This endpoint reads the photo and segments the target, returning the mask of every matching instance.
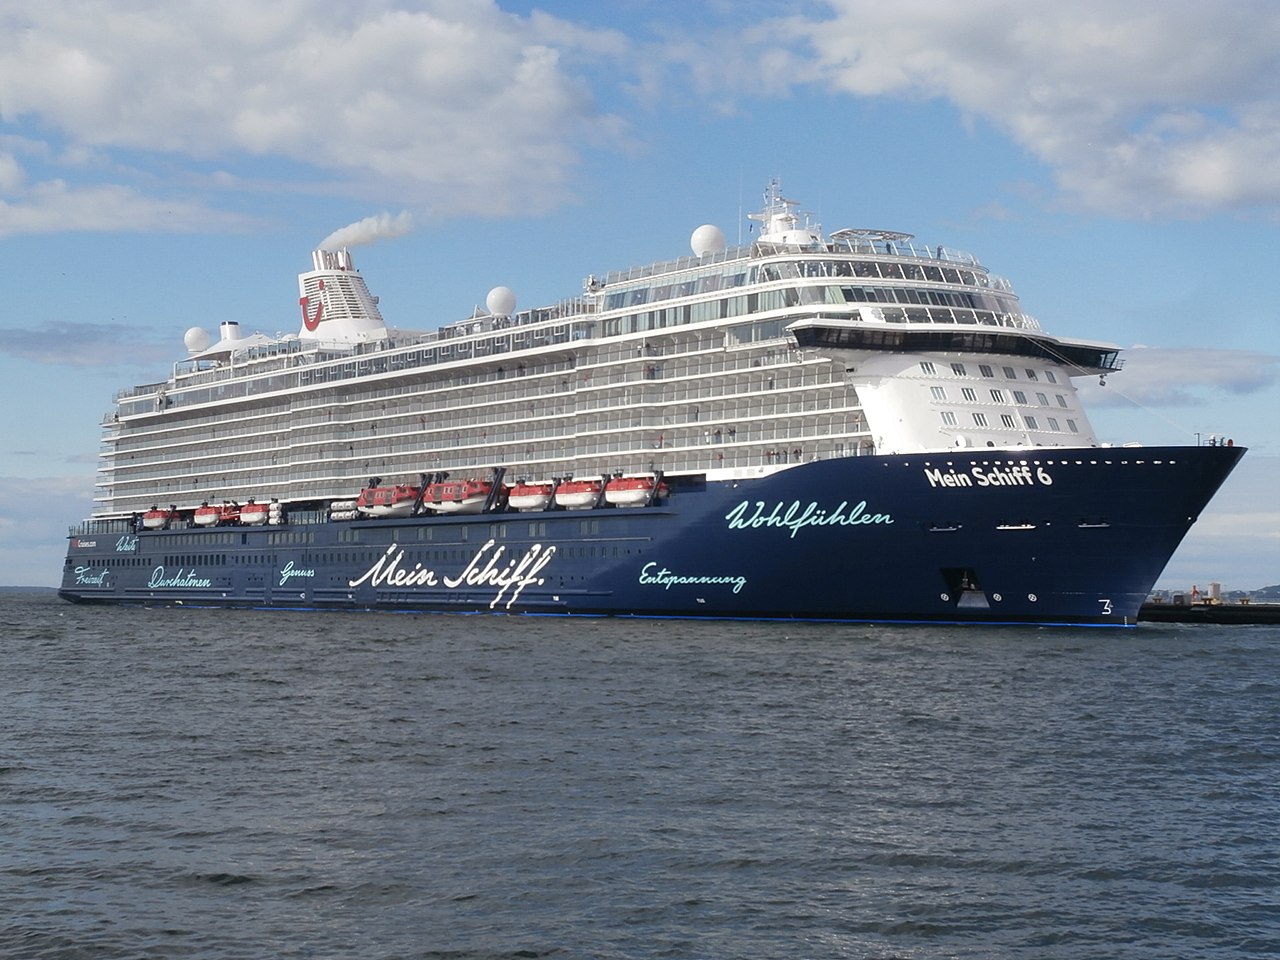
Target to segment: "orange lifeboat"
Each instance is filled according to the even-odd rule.
[[[356,510],[367,515],[377,517],[392,517],[407,516],[411,514],[419,497],[420,488],[412,485],[401,484],[390,486],[370,486],[361,491],[356,501]]]
[[[241,523],[252,525],[258,525],[266,523],[270,514],[270,508],[268,504],[255,502],[252,498],[240,509],[239,519]]]
[[[602,484],[601,480],[566,480],[556,488],[555,501],[558,506],[570,509],[581,509],[593,507],[599,498]]]
[[[462,480],[444,480],[428,484],[423,495],[423,506],[435,512],[472,514],[481,512],[495,490],[492,481],[482,479],[466,479]],[[499,495],[506,489],[500,486]]]
[[[167,509],[161,509],[154,505],[148,511],[144,512],[141,518],[141,524],[144,529],[152,530],[166,528],[172,520],[177,519],[177,510],[172,506]]]
[[[239,519],[239,506],[233,502],[225,502],[220,506],[212,506],[205,502],[194,512],[193,523],[199,526],[212,526],[236,523]]]
[[[513,509],[520,511],[533,511],[545,509],[551,499],[554,487],[551,482],[538,482],[520,481],[511,487],[508,498],[508,505]]]
[[[669,492],[667,485],[653,475],[648,476],[616,477],[609,480],[605,488],[605,502],[618,506],[642,506],[654,499],[667,496]]]

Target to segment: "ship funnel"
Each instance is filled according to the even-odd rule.
[[[333,270],[344,271],[355,270],[349,249],[344,248],[336,251],[320,249],[313,251],[313,270],[318,271],[329,271]]]
[[[387,339],[387,331],[377,306],[377,298],[371,295],[356,268],[349,250],[344,248],[336,251],[317,249],[312,252],[313,270],[299,275],[299,301],[302,323],[299,337],[303,339],[321,339],[333,342],[352,342]]]

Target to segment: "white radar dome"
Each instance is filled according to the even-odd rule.
[[[486,297],[486,306],[490,313],[496,316],[510,317],[514,311],[516,304],[516,296],[512,290],[504,286],[499,286],[492,289]]]
[[[711,224],[704,224],[696,229],[691,236],[690,242],[694,254],[700,257],[710,254],[723,252],[726,247],[726,240],[723,231]]]
[[[184,337],[184,344],[188,351],[193,354],[202,352],[208,348],[210,344],[210,336],[207,331],[199,327],[192,327],[185,332]]]

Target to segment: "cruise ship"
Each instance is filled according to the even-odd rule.
[[[228,318],[216,335],[193,327],[168,377],[122,391],[105,417],[93,515],[70,529],[60,596],[79,603],[814,620],[1130,625],[1169,558],[1244,451],[1233,444],[1113,447],[1098,441],[1074,382],[1120,374],[1122,361],[1114,344],[1051,336],[1022,307],[1011,286],[967,253],[882,229],[824,229],[770,183],[747,242],[731,246],[716,225],[697,226],[684,257],[586,277],[581,292],[549,305],[517,310],[516,294],[501,285],[462,318],[424,317],[416,332],[387,326],[348,249],[317,250],[300,278],[296,335],[247,334]]]

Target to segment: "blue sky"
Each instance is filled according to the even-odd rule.
[[[694,227],[712,221],[733,241],[772,176],[826,227],[887,227],[970,252],[1013,283],[1026,309],[1054,334],[1105,339],[1127,348],[1124,373],[1087,387],[1095,429],[1112,442],[1195,443],[1197,436],[1229,436],[1252,450],[1171,563],[1160,585],[1179,588],[1216,579],[1229,589],[1280,583],[1280,322],[1268,287],[1280,273],[1280,5],[1273,2],[937,0],[807,2],[628,0],[546,4],[480,0],[168,3],[161,0],[61,0],[57,4],[0,6],[0,367],[0,570],[0,584],[55,584],[68,525],[89,513],[101,421],[117,389],[162,378],[182,351],[183,331],[235,318],[248,333],[297,329],[296,273],[309,268],[311,250],[337,229],[371,220],[355,258],[391,325],[423,330],[464,316],[502,283],[527,307],[577,294],[586,275],[684,254]]]

